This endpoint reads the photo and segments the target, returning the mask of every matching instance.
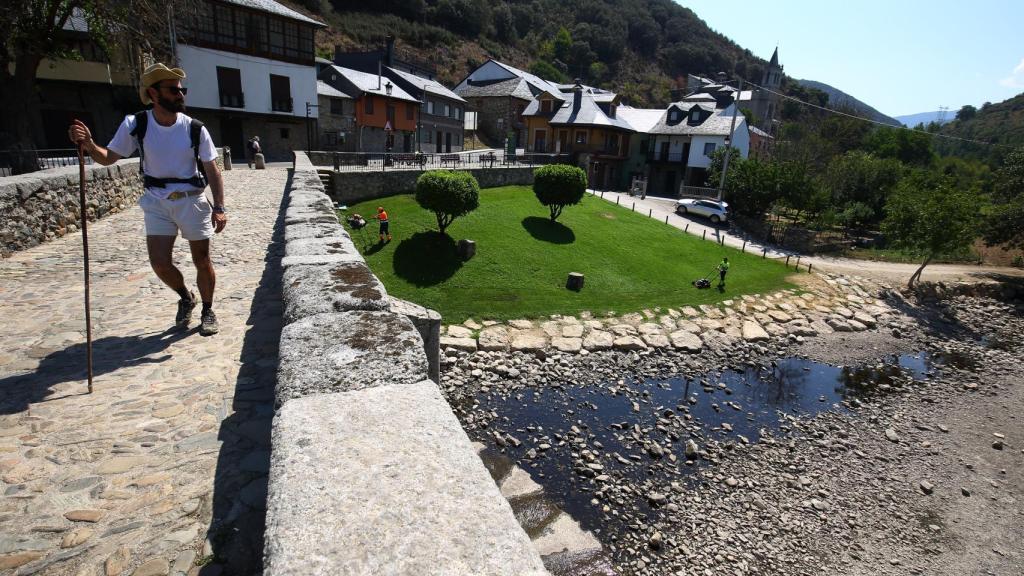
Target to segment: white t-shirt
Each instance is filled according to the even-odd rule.
[[[143,171],[147,175],[157,178],[174,178],[187,179],[197,175],[198,171],[194,159],[189,129],[192,118],[179,112],[175,124],[167,127],[160,125],[153,116],[152,111],[146,111],[149,116],[144,143],[145,150]],[[135,126],[135,117],[133,113],[125,117],[113,138],[108,145],[109,149],[123,157],[130,157],[137,150],[137,140],[131,133]],[[205,126],[200,130],[199,153],[200,161],[211,162],[218,156],[212,140]],[[146,188],[147,193],[159,198],[166,198],[171,192],[191,190],[195,188],[187,183],[167,183],[165,188],[153,187]]]

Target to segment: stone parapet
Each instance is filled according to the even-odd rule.
[[[283,262],[284,329],[281,336],[267,508],[264,562],[267,576],[325,574],[546,575],[542,562],[435,384],[440,315],[422,307],[390,298],[353,246],[347,232],[340,226],[313,166],[302,152],[298,153],[284,217],[285,256]],[[424,352],[434,347],[433,360]]]
[[[368,200],[414,192],[417,178],[424,172],[419,170],[391,170],[386,172],[336,171],[331,173],[331,187],[329,191],[332,198],[338,202],[349,205]],[[476,168],[467,170],[477,179],[481,188],[486,188],[515,185],[532,185],[535,167],[509,167],[507,168]]]
[[[7,257],[16,252],[79,230],[80,218],[79,191],[79,167],[75,165],[15,176],[0,177],[0,249],[0,257]],[[86,166],[86,204],[88,221],[93,221],[131,207],[143,192],[137,158],[129,158],[108,166],[92,164]],[[216,162],[223,168],[221,153]]]

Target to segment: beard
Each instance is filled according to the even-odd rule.
[[[169,111],[177,113],[184,113],[186,109],[184,100],[173,100],[166,98],[161,94],[156,101],[162,107]]]

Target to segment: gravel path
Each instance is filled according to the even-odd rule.
[[[279,253],[273,234],[289,172],[281,168],[262,171],[235,170],[224,173],[231,220],[225,232],[215,238],[212,251],[218,278],[216,305],[222,332],[208,339],[197,335],[198,309],[189,331],[171,331],[177,296],[162,286],[147,264],[140,208],[134,207],[90,225],[95,392],[86,396],[80,236],[71,235],[0,260],[0,316],[6,322],[0,338],[0,553],[0,574],[89,575],[198,573],[196,563],[227,562],[234,574],[259,573],[273,387],[280,324]],[[190,284],[195,276],[185,241],[178,240],[174,256]]]
[[[621,206],[632,208],[639,212],[649,212],[651,216],[662,221],[667,217],[669,224],[699,236],[706,234],[706,238],[717,240],[722,236],[726,245],[741,249],[744,243],[743,239],[723,229],[718,229],[707,220],[696,216],[681,216],[675,213],[675,200],[656,197],[648,197],[642,200],[623,193],[597,191],[598,197],[613,203],[618,201]],[[820,256],[801,256],[801,264],[812,263],[814,269],[849,275],[855,275],[898,284],[905,283],[919,266],[914,264],[892,263]],[[954,281],[969,280],[976,281],[998,275],[1024,277],[1024,270],[1018,268],[949,264],[934,264],[927,266],[922,274],[921,281]],[[769,257],[784,259],[793,252],[748,241],[746,250],[760,252],[765,248]]]

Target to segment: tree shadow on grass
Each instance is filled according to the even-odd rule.
[[[530,216],[522,219],[522,225],[531,236],[538,240],[556,244],[569,244],[575,242],[575,235],[572,229],[559,222],[545,218],[534,216]]]
[[[393,258],[393,268],[396,275],[406,281],[418,287],[428,287],[436,285],[452,277],[463,265],[458,253],[456,242],[450,236],[434,231],[424,231],[415,234],[399,243],[395,250]]]

